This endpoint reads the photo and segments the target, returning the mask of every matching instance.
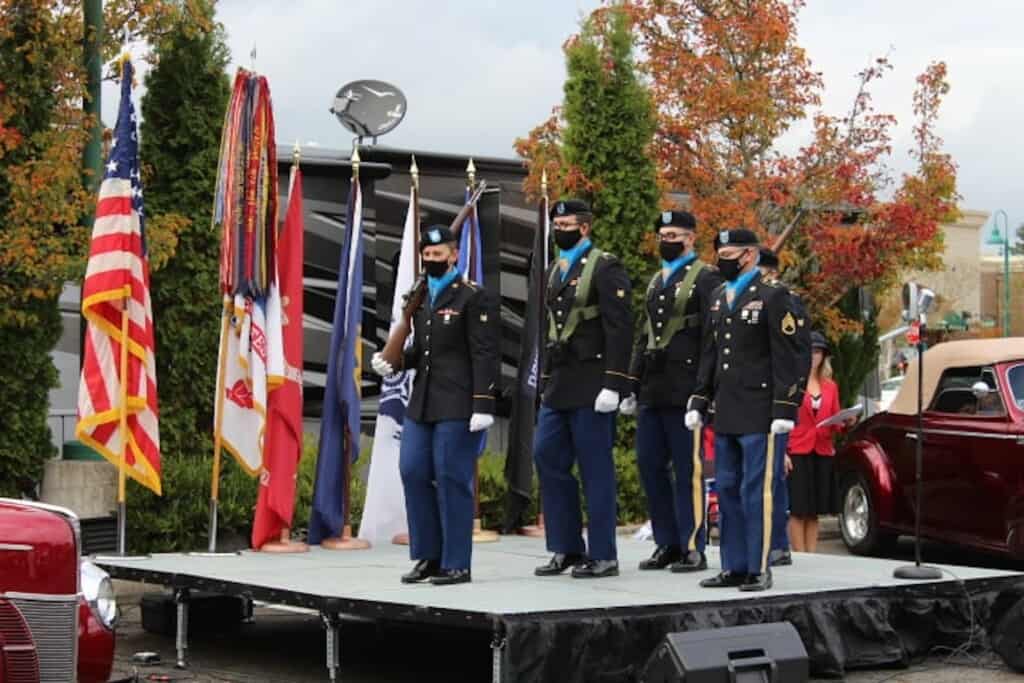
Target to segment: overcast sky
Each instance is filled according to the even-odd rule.
[[[580,16],[599,4],[594,0],[376,0],[372,2],[324,0],[220,0],[218,19],[226,26],[234,64],[250,65],[249,53],[256,45],[256,68],[270,78],[279,143],[304,142],[341,150],[350,147],[351,137],[328,111],[339,85],[366,77],[388,81],[403,89],[409,101],[408,115],[399,128],[380,141],[384,144],[434,151],[512,157],[514,140],[544,118],[560,99],[565,68],[560,45],[577,28]],[[800,16],[800,41],[826,82],[824,109],[837,115],[847,110],[856,86],[854,75],[874,57],[889,54],[895,68],[874,91],[877,109],[897,115],[892,166],[898,170],[909,169],[907,151],[911,145],[911,99],[915,76],[934,58],[947,61],[952,90],[944,103],[939,131],[958,164],[963,208],[1007,211],[1012,226],[1024,222],[1021,163],[1024,158],[1024,137],[1018,132],[1024,108],[1024,43],[1019,39],[1024,3],[1014,0],[856,0],[810,0]],[[107,122],[113,121],[116,93],[108,86],[104,106]],[[789,134],[785,145],[795,147],[805,139],[806,129]]]

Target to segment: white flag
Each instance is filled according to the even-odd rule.
[[[224,315],[228,316],[227,325],[222,327],[220,362],[224,364],[223,372],[218,373],[218,379],[215,424],[219,426],[222,445],[250,475],[255,476],[262,468],[263,441],[265,425],[267,392],[266,361],[267,357],[267,343],[263,305],[238,295],[232,301],[226,297]]]
[[[362,519],[359,528],[359,537],[376,544],[390,543],[394,535],[407,532],[404,492],[399,471],[400,443],[405,412],[411,394],[415,370],[409,370],[383,380],[376,422],[366,497]],[[415,237],[418,227],[415,223],[415,193],[410,189],[410,200],[402,239],[391,319],[392,328],[401,317],[402,296],[412,288],[415,278]],[[411,343],[412,334],[407,342]]]

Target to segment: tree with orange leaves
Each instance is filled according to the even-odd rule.
[[[664,187],[685,195],[700,224],[705,250],[718,230],[742,225],[756,230],[771,245],[785,233],[788,238],[780,255],[787,284],[802,295],[815,324],[841,346],[836,358],[848,392],[858,389],[876,346],[857,294],[863,287],[881,293],[892,287],[904,270],[938,267],[941,245],[940,222],[956,217],[956,169],[934,132],[941,102],[949,87],[943,62],[932,63],[918,79],[914,95],[916,171],[895,181],[887,167],[895,118],[872,107],[871,88],[892,68],[886,57],[874,61],[858,75],[859,89],[847,114],[836,117],[819,110],[824,82],[797,41],[798,16],[804,0],[630,0],[597,10],[597,15],[621,6],[630,13],[642,58],[639,63],[657,105],[658,129],[651,149]],[[540,172],[534,162],[556,163],[560,129],[557,114],[516,146],[532,168],[527,190]],[[813,129],[809,140],[795,153],[786,153],[779,143],[783,135],[808,118]],[[860,368],[845,374],[843,365]]]

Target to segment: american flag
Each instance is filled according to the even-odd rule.
[[[119,110],[110,153],[100,189],[85,280],[82,289],[82,313],[87,321],[83,368],[79,389],[77,437],[119,466],[124,448],[125,474],[155,492],[161,493],[157,394],[149,268],[144,229],[143,193],[139,169],[137,120],[131,94],[134,70],[130,60],[123,61]],[[126,387],[121,387],[122,310],[128,314]],[[123,443],[120,427],[122,399],[127,413],[127,445]]]

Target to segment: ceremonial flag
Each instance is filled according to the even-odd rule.
[[[484,284],[484,256],[483,243],[480,238],[480,219],[476,211],[476,206],[474,202],[473,209],[462,223],[462,233],[459,237],[459,259],[456,266],[463,275],[480,285]],[[471,189],[466,188],[466,202],[472,198],[473,193]]]
[[[540,202],[533,247],[529,263],[526,308],[517,374],[515,400],[512,408],[508,446],[504,473],[509,488],[507,496],[504,530],[508,533],[522,526],[522,515],[528,506],[532,493],[533,467],[533,445],[536,414],[544,328],[543,321],[545,285],[548,256],[549,215],[547,197]]]
[[[292,526],[298,464],[302,455],[303,442],[302,419],[303,319],[303,266],[304,244],[303,200],[301,170],[295,166],[289,192],[287,213],[278,242],[277,267],[277,282],[272,284],[268,302],[268,319],[277,318],[282,329],[284,377],[271,376],[272,385],[281,382],[269,395],[266,444],[251,543],[255,549],[279,538],[282,530]]]
[[[82,288],[82,314],[87,323],[81,380],[79,385],[77,437],[119,467],[123,458],[125,474],[160,495],[161,491],[161,459],[159,441],[154,332],[150,294],[150,280],[138,152],[137,120],[131,96],[134,68],[127,58],[122,64],[120,105],[110,153],[101,184],[85,278]],[[121,384],[122,345],[127,345],[126,382]],[[122,410],[127,412],[127,433],[123,436],[119,427]],[[128,316],[127,338],[122,335],[123,312]]]
[[[383,378],[367,486],[367,493],[358,536],[373,543],[389,543],[394,536],[407,531],[404,493],[399,470],[399,461],[402,427],[415,376],[415,369],[409,369],[389,378]],[[408,209],[404,226],[397,268],[391,315],[392,327],[400,320],[403,304],[402,296],[412,289],[417,272],[417,258],[416,237],[418,229],[417,210],[418,197],[415,188],[411,188]],[[413,342],[411,334],[406,341],[407,346]]]
[[[349,197],[344,241],[342,246],[333,324],[330,342],[327,378],[322,412],[317,471],[309,529],[309,543],[316,544],[327,538],[338,537],[342,534],[346,518],[347,501],[346,462],[351,463],[358,459],[360,431],[362,285],[363,281],[362,200],[358,179],[353,177]]]
[[[268,390],[282,383],[285,372],[276,255],[277,233],[277,169],[273,114],[267,79],[239,69],[225,121],[213,223],[222,230],[221,261],[222,325],[215,406],[215,443],[229,452],[251,477],[263,470]]]

